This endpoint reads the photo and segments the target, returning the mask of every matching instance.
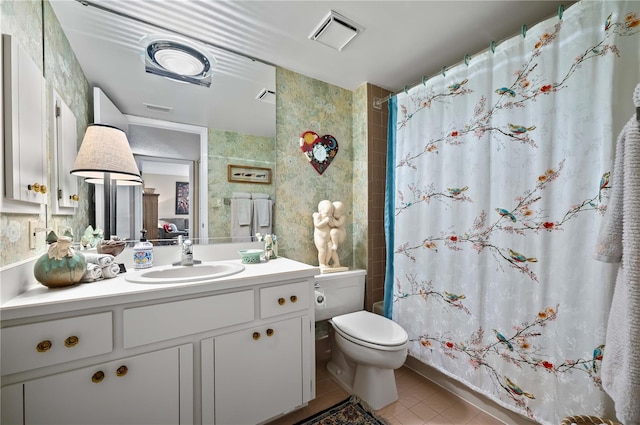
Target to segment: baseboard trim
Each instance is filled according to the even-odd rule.
[[[415,372],[471,404],[505,424],[514,425],[530,425],[537,423],[503,407],[487,397],[470,389],[460,382],[453,379],[429,365],[423,363],[414,357],[408,356],[406,361],[405,366]]]

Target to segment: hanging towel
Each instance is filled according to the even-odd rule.
[[[88,254],[83,254],[87,262],[88,263],[98,264],[101,268],[109,265],[113,263],[115,256],[108,254],[100,254],[86,253]]]
[[[254,216],[257,220],[258,227],[265,227],[270,226],[271,222],[271,216],[272,202],[268,199],[254,199],[253,202],[254,212]]]
[[[262,234],[272,234],[272,201],[268,199],[253,199],[253,234],[259,233]]]
[[[598,260],[613,263],[620,262],[607,327],[605,346],[601,369],[603,388],[614,401],[617,419],[626,424],[640,424],[640,244],[640,218],[638,214],[640,204],[640,125],[635,114],[628,122],[620,134],[617,141],[610,200],[598,240],[594,257]],[[633,99],[636,108],[640,107],[640,83],[634,91]]]
[[[231,200],[231,232],[232,242],[244,242],[251,241],[252,204],[250,198],[243,198],[237,199],[235,198]]]
[[[238,225],[243,226],[247,226],[251,224],[251,199],[232,199],[232,211],[237,217]]]

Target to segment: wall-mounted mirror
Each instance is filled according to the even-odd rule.
[[[264,166],[275,172],[273,146],[275,135],[275,70],[273,66],[235,53],[218,44],[214,47],[201,38],[183,37],[194,32],[183,21],[176,19],[169,25],[163,22],[162,17],[147,10],[143,2],[88,2],[88,7],[77,1],[52,1],[51,5],[91,86],[100,87],[125,116],[149,118],[151,122],[176,123],[208,129],[207,144],[196,159],[185,158],[186,144],[175,138],[162,139],[168,132],[151,130],[153,125],[129,126],[128,134],[133,152],[149,164],[157,157],[160,161],[175,160],[176,164],[189,159],[195,168],[188,182],[196,211],[190,210],[188,216],[190,234],[202,238],[211,237],[224,239],[229,226],[230,209],[226,200],[236,191],[255,191],[256,187],[226,182],[226,168],[228,164]],[[189,84],[146,72],[144,63],[145,41],[155,35],[180,37],[204,47],[215,59],[210,87]],[[168,189],[176,182],[174,174],[166,174],[166,185],[155,168],[152,178],[153,186],[163,186],[165,202],[175,202],[176,192]],[[133,222],[142,223],[142,189],[133,196],[128,196],[117,204],[120,208],[129,201],[138,206]],[[137,238],[139,229],[134,226],[125,232],[127,237]],[[184,218],[181,214],[168,214],[168,210],[161,210],[163,218]],[[265,155],[265,145],[271,140],[271,155]],[[235,140],[240,140],[241,149],[229,148]],[[269,194],[275,193],[275,188],[259,188]],[[120,187],[119,192],[137,190]],[[245,142],[257,137],[260,142]],[[168,128],[164,123],[159,128]]]

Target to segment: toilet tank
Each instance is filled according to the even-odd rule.
[[[357,269],[342,272],[328,273],[315,276],[315,297],[316,301],[315,306],[315,321],[320,321],[329,319],[336,316],[365,309],[364,308],[364,299],[366,270]],[[323,302],[318,302],[318,296],[324,297]]]

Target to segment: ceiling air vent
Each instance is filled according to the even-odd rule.
[[[265,88],[260,91],[260,93],[256,96],[256,100],[258,100],[273,104],[275,104],[275,100],[276,92],[272,91]]]
[[[155,112],[163,112],[168,113],[172,111],[173,109],[172,107],[157,105],[147,103],[143,103],[147,109],[147,110]]]
[[[324,18],[316,28],[310,35],[309,38],[319,42],[340,51],[364,29],[361,25],[339,14],[334,11],[330,11],[328,15]]]

